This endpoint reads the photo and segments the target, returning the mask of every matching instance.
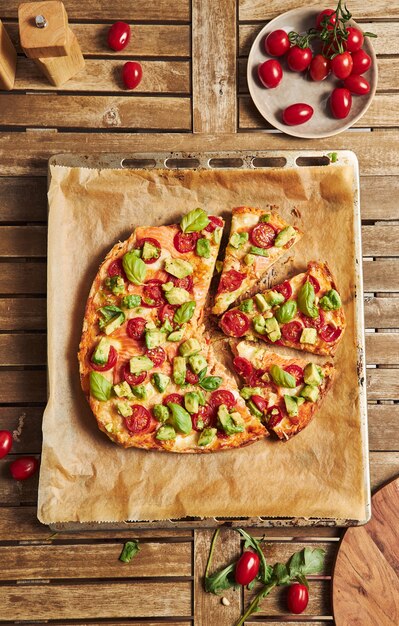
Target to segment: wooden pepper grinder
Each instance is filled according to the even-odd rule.
[[[58,87],[62,85],[83,68],[85,64],[77,39],[69,27],[67,14],[63,2],[50,0],[51,1],[23,3],[19,6],[18,13],[20,38],[21,46],[27,56],[32,59],[48,79],[50,83]]]
[[[17,54],[14,46],[0,19],[0,89],[5,90],[11,90],[14,85],[16,69]]]

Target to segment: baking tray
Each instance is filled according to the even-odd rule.
[[[355,283],[354,303],[357,323],[356,328],[357,371],[359,390],[359,400],[364,482],[365,518],[361,520],[311,517],[214,517],[208,518],[188,517],[177,519],[146,521],[129,521],[114,523],[86,523],[72,522],[51,524],[50,528],[57,532],[80,532],[84,530],[108,530],[159,529],[175,529],[215,528],[221,526],[238,527],[243,525],[262,528],[279,527],[297,527],[330,526],[345,527],[365,524],[371,517],[371,507],[367,415],[364,323],[362,263],[359,169],[356,155],[351,151],[344,150],[328,151],[314,151],[303,150],[297,151],[174,152],[88,155],[62,154],[53,156],[49,161],[49,166],[80,167],[98,169],[153,169],[247,169],[294,168],[314,166],[332,167],[346,165],[351,166],[354,173],[354,187]]]

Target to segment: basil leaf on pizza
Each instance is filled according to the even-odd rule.
[[[287,388],[296,388],[296,381],[295,377],[277,365],[273,364],[270,369],[270,374],[274,382],[279,386]]]
[[[198,232],[204,229],[209,223],[209,219],[205,211],[200,208],[198,208],[191,211],[182,218],[180,225],[183,233]]]
[[[314,288],[310,281],[306,281],[299,291],[297,301],[299,310],[305,315],[312,318],[316,318],[319,314],[317,306],[315,304],[315,293]]]
[[[176,324],[181,325],[188,322],[192,318],[196,305],[195,301],[189,301],[182,304],[176,311],[174,315],[173,320]]]
[[[102,375],[99,372],[93,371],[90,374],[90,392],[93,397],[100,401],[104,402],[109,400],[111,396],[112,384]]]
[[[190,414],[183,407],[173,402],[171,402],[167,404],[171,412],[171,416],[169,420],[171,424],[177,431],[187,434],[191,432],[192,428],[192,422]]]
[[[205,376],[204,378],[200,379],[199,384],[204,390],[209,391],[213,391],[219,388],[222,383],[223,382],[221,377],[215,376]]]
[[[124,270],[129,281],[137,285],[142,285],[145,279],[146,275],[147,267],[144,261],[136,256],[136,254],[132,251],[125,253],[122,261]]]

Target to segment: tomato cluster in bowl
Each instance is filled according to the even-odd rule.
[[[284,79],[284,71],[280,61],[283,57],[290,72],[305,72],[309,80],[320,82],[331,76],[342,82],[333,87],[329,100],[330,111],[335,119],[343,119],[348,116],[352,105],[352,95],[359,96],[367,95],[370,91],[370,83],[363,75],[372,66],[372,59],[363,48],[364,38],[374,36],[372,33],[364,33],[359,29],[347,24],[351,17],[346,8],[342,9],[340,0],[336,9],[326,9],[317,15],[314,27],[309,29],[305,34],[299,34],[294,31],[288,33],[281,29],[270,32],[264,40],[264,50],[272,58],[259,64],[257,70],[259,80],[263,87],[270,89],[276,89]],[[299,102],[286,107],[282,113],[283,124],[292,126],[305,123],[313,116],[314,110],[312,106],[304,102]]]

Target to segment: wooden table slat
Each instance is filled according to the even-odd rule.
[[[46,326],[46,298],[0,298],[0,328],[4,331],[14,331],[23,330],[27,331],[36,330],[45,330]]]
[[[330,597],[331,580],[309,580],[309,602],[307,607],[301,615],[302,617],[313,616],[317,617],[324,616],[332,616],[332,609]],[[287,605],[286,601],[287,587],[279,587],[271,592],[272,593],[263,600],[260,605],[260,612],[255,614],[258,617],[270,617],[277,616],[288,617]],[[253,592],[244,591],[244,607],[248,605],[259,588],[256,585]]]
[[[239,19],[242,21],[256,21],[260,20],[264,21],[272,19],[283,12],[302,7],[309,7],[307,0],[284,0],[284,2],[278,2],[266,3],[261,0],[239,0]],[[351,0],[350,10],[356,19],[364,19],[369,20],[374,18],[378,19],[399,18],[399,7],[396,3],[387,2],[384,0],[377,0],[373,2],[365,2],[362,0]]]

